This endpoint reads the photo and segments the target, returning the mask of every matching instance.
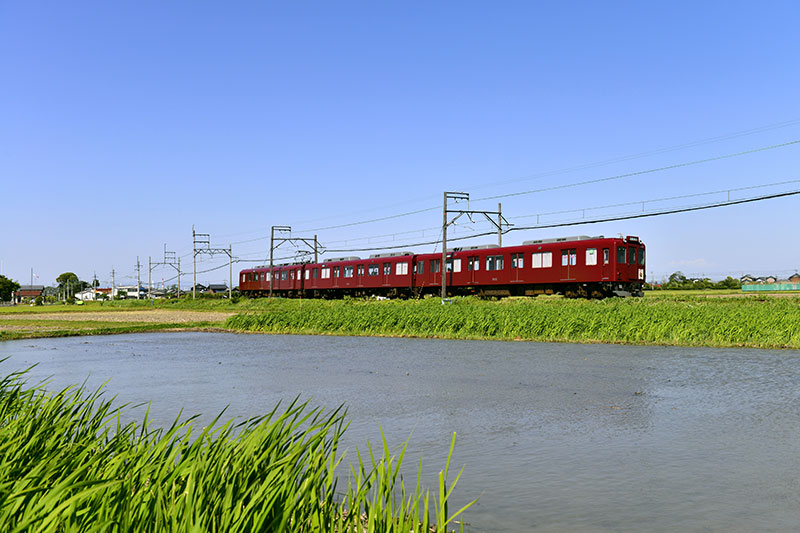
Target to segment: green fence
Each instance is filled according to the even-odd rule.
[[[746,284],[742,285],[742,290],[745,291],[758,292],[781,291],[800,291],[800,284],[794,283],[778,283],[774,284]]]

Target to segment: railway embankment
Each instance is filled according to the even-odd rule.
[[[558,297],[516,298],[488,301],[471,298],[456,298],[444,306],[437,297],[420,300],[331,300],[245,299],[235,302],[224,300],[192,300],[147,302],[125,301],[110,305],[22,307],[0,310],[0,340],[24,338],[182,330],[205,330],[259,333],[407,337],[485,340],[596,343],[721,347],[782,348],[800,349],[800,295],[751,296],[707,291],[683,294],[654,292],[640,298],[593,300],[575,300]]]
[[[418,301],[364,301],[272,300],[258,310],[247,311],[228,318],[224,325],[233,331],[291,334],[355,335],[487,340],[596,343],[722,347],[780,348],[800,349],[800,298],[715,298],[703,296],[657,296],[641,298],[590,300],[572,300],[560,298],[532,298],[485,301],[470,298],[458,299],[443,305],[437,298]]]

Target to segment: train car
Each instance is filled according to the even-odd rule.
[[[445,269],[448,295],[513,296],[534,296],[540,294],[562,294],[569,297],[601,298],[611,296],[641,296],[645,277],[645,246],[636,236],[611,238],[579,236],[527,241],[519,245],[504,247],[492,245],[448,249]],[[314,264],[279,265],[272,269],[265,267],[243,270],[240,275],[240,288],[245,295],[260,296],[268,293],[271,276],[273,294],[289,297],[339,298],[345,296],[419,297],[428,294],[440,294],[442,278],[441,253],[415,254],[409,251],[387,254],[375,254],[366,259],[355,257],[342,257]]]
[[[579,236],[565,238],[528,241],[518,246],[502,247],[477,247],[465,249],[454,249],[448,262],[448,284],[452,286],[454,293],[479,294],[485,296],[515,296],[559,293],[571,297],[641,296],[645,275],[645,248],[637,237],[617,238]]]
[[[356,296],[382,295],[391,297],[408,296],[411,292],[413,282],[409,272],[413,256],[411,252],[371,255],[367,260],[356,257],[346,257],[328,260],[318,264],[309,264],[305,266],[305,294],[310,297],[337,298],[347,295]]]

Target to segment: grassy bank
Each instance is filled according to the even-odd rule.
[[[51,310],[51,307],[43,307],[18,310],[12,313],[0,313],[0,340],[27,338],[148,332],[152,331],[197,330],[220,328],[231,312],[152,309],[147,308],[135,309],[104,309],[79,307],[75,310],[63,308],[48,312],[39,309]]]
[[[377,531],[428,531],[430,525],[443,532],[459,513],[448,514],[447,500],[459,477],[448,484],[448,466],[440,473],[438,490],[433,496],[422,489],[418,475],[415,486],[405,487],[397,475],[405,449],[393,456],[384,441],[382,449],[359,456],[345,486],[338,484],[337,468],[344,458],[336,450],[347,424],[341,411],[328,413],[296,403],[235,427],[230,422],[196,430],[190,420],[177,421],[168,429],[151,429],[146,422],[122,424],[120,410],[98,392],[92,393],[77,387],[52,394],[26,385],[20,374],[0,378],[0,522],[6,531]]]
[[[494,302],[471,299],[455,299],[451,305],[443,305],[436,299],[417,301],[295,301],[279,300],[261,303],[262,308],[231,317],[226,322],[227,327],[238,331],[313,334],[401,336],[465,339],[521,340],[589,343],[593,342],[723,347],[800,348],[800,300],[796,298],[723,298],[696,296],[666,296],[592,301],[557,298],[509,299]]]
[[[117,301],[74,306],[55,306],[0,308],[0,340],[20,338],[152,331],[226,329],[245,332],[432,337],[437,338],[621,343],[724,347],[800,348],[800,297],[793,295],[749,295],[728,291],[653,291],[638,299],[610,299],[599,301],[569,300],[558,297],[547,297],[485,301],[469,298],[455,299],[451,305],[442,306],[438,299],[415,301],[378,301],[350,300],[336,301],[268,299],[206,300]]]

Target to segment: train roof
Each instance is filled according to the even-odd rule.
[[[522,245],[531,245],[538,244],[555,243],[588,240],[602,239],[606,237],[601,235],[597,236],[580,235],[578,236],[574,236],[555,238],[523,241]]]

